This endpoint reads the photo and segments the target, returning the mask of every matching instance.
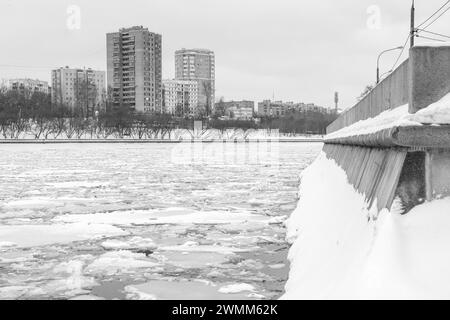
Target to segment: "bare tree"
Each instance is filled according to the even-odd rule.
[[[99,102],[98,99],[98,89],[94,82],[90,79],[87,78],[79,80],[76,86],[76,96],[75,107],[82,112],[82,116],[86,118],[93,117],[96,110],[96,107]]]
[[[202,85],[204,93],[206,97],[206,99],[205,112],[206,116],[210,116],[212,113],[212,85],[211,81],[202,81]]]

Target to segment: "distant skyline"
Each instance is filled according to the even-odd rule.
[[[318,2],[302,0],[280,0],[276,1],[258,0],[140,0],[117,1],[58,0],[2,0],[2,9],[0,13],[1,40],[0,61],[0,78],[36,78],[50,82],[51,70],[63,66],[92,68],[106,71],[106,33],[115,31],[122,27],[141,25],[156,33],[162,34],[163,58],[163,79],[174,78],[174,53],[179,48],[205,48],[216,52],[216,100],[223,96],[227,100],[248,100],[261,101],[265,99],[313,103],[327,107],[334,108],[334,91],[340,92],[340,107],[344,108],[353,105],[365,86],[374,82],[377,54],[386,49],[404,44],[409,28],[409,9],[412,1],[325,0]],[[416,20],[418,25],[443,4],[442,0],[416,0]],[[450,11],[432,26],[431,30],[447,35],[450,28]],[[68,19],[73,18],[73,12],[68,14],[67,9],[73,5],[80,9],[80,29],[68,28]],[[381,72],[389,71],[399,52],[392,52],[382,57]],[[424,43],[423,39],[417,39],[417,43]],[[408,56],[406,51],[401,60]]]

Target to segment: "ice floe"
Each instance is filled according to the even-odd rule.
[[[34,247],[59,243],[66,243],[90,239],[94,239],[109,236],[125,235],[127,232],[114,226],[102,224],[92,224],[81,222],[76,223],[41,225],[4,225],[0,226],[0,242],[8,242],[13,243],[20,247]]]
[[[249,284],[243,283],[239,284],[231,284],[221,287],[217,292],[229,294],[230,293],[236,293],[245,292],[243,291],[251,292],[255,291],[255,287]]]
[[[101,243],[102,247],[107,250],[142,250],[149,251],[156,250],[157,246],[152,239],[145,238],[139,237],[133,237],[127,240],[109,239]]]
[[[170,224],[229,224],[233,223],[237,224],[249,222],[259,222],[270,223],[272,220],[266,216],[245,212],[215,211],[196,211],[185,209],[185,212],[180,214],[179,210],[175,212],[168,210],[146,210],[105,212],[93,214],[74,214],[62,215],[55,218],[54,221],[59,222],[81,222],[111,224],[120,226],[141,225]]]
[[[127,286],[125,289],[128,294],[127,297],[131,299],[142,300],[150,299],[153,300],[204,300],[205,298],[213,300],[235,300],[258,299],[258,298],[248,296],[249,291],[254,291],[248,289],[255,289],[248,286],[233,289],[243,289],[236,292],[228,292],[224,293],[219,291],[220,290],[217,286],[210,282],[179,280],[180,281],[160,280],[156,280],[141,284]]]
[[[134,272],[138,269],[151,269],[159,266],[158,262],[152,259],[147,258],[145,254],[136,253],[129,251],[122,250],[120,251],[116,251],[108,252],[102,255],[86,267],[84,271],[89,274],[114,275],[114,274],[121,273],[125,274],[127,273]]]

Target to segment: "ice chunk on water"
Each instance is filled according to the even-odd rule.
[[[121,229],[109,225],[99,224],[75,223],[69,224],[35,225],[8,225],[0,226],[0,242],[11,242],[16,244],[20,247],[36,247],[50,244],[61,243],[66,243],[83,240],[93,239],[105,236],[123,235],[128,234]]]
[[[17,244],[12,242],[6,241],[0,241],[0,248],[4,248],[13,247],[17,245]]]
[[[128,233],[114,226],[101,224],[75,223],[70,224],[35,225],[6,225],[0,226],[0,242],[11,242],[16,244],[20,247],[34,247],[59,243],[69,243],[75,241],[87,240],[107,236],[124,235]]]
[[[104,241],[101,245],[104,249],[109,250],[134,250],[151,251],[156,250],[157,246],[152,239],[139,237],[134,237],[126,241],[119,240],[115,239],[111,239]]]
[[[102,255],[97,259],[89,265],[88,265],[84,271],[90,274],[113,275],[119,273],[128,273],[133,272],[137,269],[154,269],[160,265],[152,259],[148,259],[145,254],[136,253],[128,251],[120,251],[108,252]]]
[[[133,210],[129,211],[120,211],[91,214],[72,214],[55,217],[54,221],[59,222],[83,222],[109,224],[124,226],[139,225],[181,224],[240,224],[248,222],[259,222],[268,223],[272,220],[268,217],[244,211],[239,212],[221,211],[197,211],[188,210],[183,214],[178,214],[165,210]]]
[[[34,289],[34,287],[28,286],[3,286],[5,287],[0,287],[0,300],[11,300],[18,299],[25,294],[30,291]]]
[[[104,298],[93,295],[80,295],[69,299],[70,300],[105,300]]]
[[[246,252],[252,250],[250,249],[234,248],[234,247],[215,245],[203,245],[193,244],[187,245],[183,244],[178,246],[168,246],[160,247],[159,250],[164,251],[168,251],[191,252],[208,252],[219,253],[227,255],[236,253],[237,252]]]
[[[255,291],[255,287],[249,284],[243,283],[239,284],[232,284],[221,287],[218,291],[221,293],[227,293],[225,294],[234,293],[238,293],[246,291],[252,292]]]
[[[204,300],[205,298],[213,300],[237,300],[256,299],[253,297],[249,297],[248,292],[253,290],[247,290],[247,295],[241,292],[246,290],[243,290],[233,293],[223,293],[217,290],[217,286],[208,281],[205,282],[180,280],[181,281],[159,280],[155,280],[143,284],[126,286],[125,291],[128,293],[127,298],[132,299],[143,299],[178,300],[184,300],[188,299],[193,300]],[[250,287],[246,287],[245,289],[250,289]]]

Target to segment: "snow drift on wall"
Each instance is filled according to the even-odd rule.
[[[378,212],[369,210],[363,195],[357,193],[347,181],[347,177],[344,171],[322,153],[316,161],[302,173],[298,207],[287,221],[288,239],[292,244],[289,254],[291,269],[283,299],[392,299],[403,298],[407,299],[450,298],[450,208],[450,198],[436,200],[416,207],[406,215],[399,215],[398,205],[395,201],[391,211],[385,210]]]

